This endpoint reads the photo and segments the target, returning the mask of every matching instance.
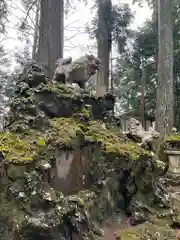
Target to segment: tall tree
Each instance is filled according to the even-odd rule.
[[[104,83],[106,87],[107,91],[109,87],[109,63],[110,55],[112,40],[112,4],[111,0],[99,0],[98,3],[98,27],[96,37],[97,37],[98,51],[98,57],[101,59],[103,67]]]
[[[159,44],[158,51],[158,79],[156,99],[156,114],[157,128],[159,131],[162,138],[166,135],[170,134],[172,127],[174,123],[174,105],[173,82],[173,24],[172,13],[173,9],[174,1],[170,0],[146,0],[147,3],[152,6],[154,10],[153,13],[153,20],[157,17],[158,12],[158,46]],[[133,0],[142,4],[143,0]],[[175,4],[180,3],[177,1],[175,1]]]
[[[97,38],[98,51],[98,55],[102,61],[104,68],[104,73],[106,88],[108,88],[109,84],[109,63],[110,53],[112,46],[116,46],[118,50],[118,53],[123,54],[127,45],[127,41],[133,36],[133,32],[130,28],[130,26],[133,16],[130,8],[128,4],[118,5],[111,5],[111,3],[107,4],[102,9],[101,4],[105,1],[98,1],[98,10],[90,26],[87,27],[87,31],[92,39]]]
[[[34,31],[33,42],[32,55],[32,59],[35,60],[36,60],[37,56],[38,41],[39,37],[39,28],[40,18],[39,20],[40,16],[40,1],[38,0],[36,2],[36,9],[35,18]]]
[[[159,0],[158,3],[158,41],[159,45],[158,64],[158,80],[157,93],[156,102],[157,100],[156,109],[156,115],[157,127],[162,137],[170,133],[174,123],[173,106],[174,99],[173,92],[173,28],[172,13],[172,9],[173,5],[172,0]]]
[[[53,75],[54,67],[55,69],[55,64],[58,58],[63,57],[64,34],[64,0],[41,0],[40,3],[40,17],[39,36],[39,40],[37,54],[37,61],[43,64],[47,72],[50,77]]]
[[[5,92],[7,85],[7,81],[6,76],[7,72],[5,70],[6,66],[7,68],[8,60],[6,56],[6,53],[4,49],[2,44],[0,46],[0,132],[3,128],[3,121],[5,110]],[[3,0],[1,0],[0,3],[0,43],[2,43],[3,42],[5,30],[5,20],[7,16],[7,9],[8,11],[7,1]]]

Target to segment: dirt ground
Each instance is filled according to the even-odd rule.
[[[107,222],[105,223],[103,228],[102,228],[104,232],[104,235],[103,240],[116,240],[116,232],[118,232],[122,229],[127,228],[129,225],[129,219],[127,218],[125,218],[121,224],[119,223]]]

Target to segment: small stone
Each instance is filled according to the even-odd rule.
[[[21,198],[25,198],[26,196],[24,192],[19,192],[19,197]]]
[[[43,191],[43,196],[42,196],[44,200],[51,202],[57,202],[58,199],[57,198],[55,191],[51,188],[47,191]]]
[[[51,165],[48,163],[44,163],[46,164],[40,165],[45,169],[43,170],[47,170],[51,168]]]
[[[131,218],[131,225],[135,226],[144,222],[148,220],[148,218],[142,213],[135,212]]]

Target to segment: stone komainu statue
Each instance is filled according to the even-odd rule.
[[[86,53],[86,55],[72,62],[72,58],[71,57],[63,59],[64,58],[59,59],[56,64],[56,68],[54,73],[53,80],[62,83],[74,83],[78,84],[80,88],[85,88],[86,83],[92,76],[96,74],[96,71],[100,69],[101,63],[100,59],[96,58],[94,55],[87,55]]]

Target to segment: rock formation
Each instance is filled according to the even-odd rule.
[[[120,217],[120,211],[130,216],[130,225],[137,225],[152,218],[155,214],[154,206],[161,207],[161,220],[168,216],[171,222],[175,221],[175,215],[173,211],[169,211],[165,217],[163,210],[169,207],[169,200],[163,184],[158,175],[162,174],[164,166],[163,162],[153,157],[151,152],[146,150],[122,134],[118,126],[111,122],[111,127],[104,120],[112,110],[114,103],[114,96],[108,94],[102,98],[98,98],[87,91],[62,84],[52,82],[47,80],[42,68],[33,63],[25,69],[18,82],[10,103],[10,111],[5,123],[5,132],[1,133],[0,140],[0,239],[5,240],[9,239],[18,240],[84,240],[103,239],[103,233],[100,229],[104,221],[114,214]],[[125,240],[141,238],[129,238],[129,232],[123,232]],[[173,239],[173,231],[168,224],[166,228]],[[151,225],[155,226],[155,222]]]

